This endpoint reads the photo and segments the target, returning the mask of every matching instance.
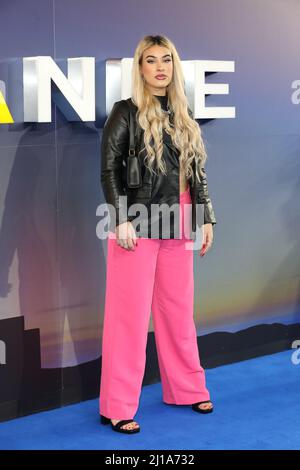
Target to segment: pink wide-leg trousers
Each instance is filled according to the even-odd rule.
[[[117,244],[115,236],[108,238],[106,280],[106,289],[102,347],[102,365],[99,404],[100,414],[112,419],[132,419],[137,412],[146,362],[146,348],[151,310],[158,358],[164,402],[168,404],[186,405],[210,399],[209,392],[206,387],[205,374],[200,362],[194,318],[194,281],[193,268],[194,250],[185,248],[188,240],[183,233],[182,238],[170,239],[137,238],[137,245],[134,251],[126,250]],[[183,204],[191,204],[189,189],[180,195],[180,224],[184,224]]]

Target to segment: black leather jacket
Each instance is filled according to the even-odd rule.
[[[134,119],[135,139],[135,149],[140,161],[143,184],[141,188],[128,188],[126,181],[126,174],[129,143],[129,106],[132,106],[135,112],[137,108],[129,97],[127,100],[116,101],[104,125],[102,137],[101,150],[101,181],[106,202],[114,207],[116,218],[116,226],[128,220],[132,220],[137,216],[130,216],[122,208],[119,197],[123,195],[128,197],[127,205],[128,209],[133,203],[142,203],[146,204],[150,201],[152,192],[153,179],[151,174],[144,164],[144,158],[146,154],[146,150],[140,151],[144,146],[143,136],[144,132]],[[192,203],[192,238],[195,239],[196,227],[204,223],[209,223],[216,224],[216,220],[211,200],[208,192],[207,177],[201,177],[201,183],[194,177],[194,183],[188,181]],[[166,194],[169,188],[165,186],[159,190],[159,203],[163,203],[170,199],[170,194]],[[164,131],[163,134],[163,140],[169,147],[175,151],[177,150],[172,141],[171,136]],[[202,217],[198,217],[198,211],[196,211],[196,205],[203,205]],[[176,199],[179,201],[179,191]],[[169,121],[172,122],[172,114]],[[189,110],[191,117],[193,113]]]

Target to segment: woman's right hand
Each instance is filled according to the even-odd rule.
[[[116,227],[116,238],[118,245],[125,249],[133,251],[135,250],[135,246],[137,246],[137,239],[136,235],[135,230],[131,222],[128,221],[121,224]]]

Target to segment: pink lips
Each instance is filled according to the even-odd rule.
[[[163,75],[158,75],[154,78],[159,79],[164,79],[167,77]]]

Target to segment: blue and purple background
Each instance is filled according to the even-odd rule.
[[[300,284],[300,215],[298,206],[300,193],[300,106],[292,103],[292,82],[300,78],[299,35],[300,2],[296,0],[170,0],[145,2],[136,0],[41,0],[0,0],[0,79],[6,83],[7,103],[14,117],[22,115],[22,57],[48,55],[54,58],[65,72],[67,57],[94,56],[100,70],[107,59],[132,57],[138,41],[146,34],[165,34],[174,42],[182,60],[234,60],[235,73],[217,73],[207,76],[206,82],[229,83],[229,95],[206,96],[206,106],[236,106],[235,119],[215,119],[203,124],[202,129],[208,153],[206,166],[209,188],[217,219],[213,247],[203,259],[195,252],[195,319],[199,335],[219,331],[238,331],[253,325],[277,322],[290,325],[299,322]],[[100,161],[101,125],[67,121],[53,102],[53,122],[48,124],[17,123],[0,127],[0,339],[1,320],[24,315],[25,329],[40,329],[41,368],[64,368],[94,360],[100,356],[103,319],[106,265],[106,242],[96,237],[97,206],[104,201],[100,178]],[[104,75],[99,74],[96,84],[98,98],[105,96]],[[104,101],[97,100],[97,114],[104,113]]]

